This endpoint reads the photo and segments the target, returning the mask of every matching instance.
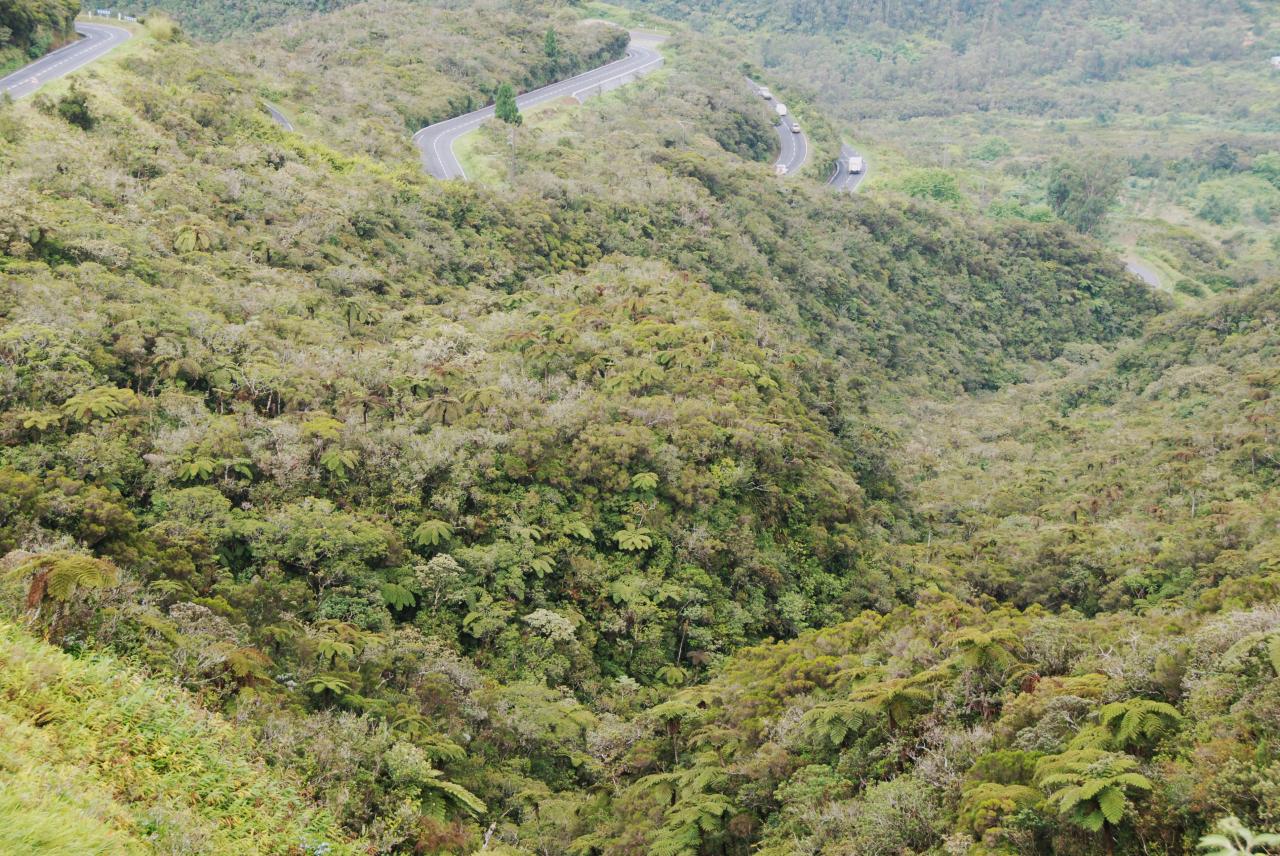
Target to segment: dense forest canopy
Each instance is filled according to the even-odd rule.
[[[409,135],[422,125],[619,57],[626,32],[557,2],[430,3],[377,0],[278,22],[276,7],[190,6],[184,25],[227,38],[215,49],[171,26],[153,27],[85,75],[0,110],[0,769],[0,844],[37,841],[48,853],[452,853],[710,856],[732,854],[1188,854],[1229,815],[1254,830],[1280,830],[1280,505],[1280,335],[1277,282],[1186,227],[1172,234],[1202,293],[1160,294],[1133,277],[1104,242],[1113,209],[1078,195],[1083,178],[1058,165],[1059,207],[1006,217],[964,183],[886,159],[907,181],[853,196],[772,175],[770,111],[741,81],[760,43],[724,41],[672,24],[661,72],[583,105],[566,100],[524,114],[519,131],[485,127],[458,148],[478,182],[439,182],[425,176]],[[1101,5],[977,4],[871,6],[733,3],[699,7],[765,39],[828,38],[857,14],[961,52],[957,34],[1066,32],[1073,11],[1100,27]],[[1118,23],[1176,42],[1184,24],[1152,1]],[[1217,24],[1264,12],[1235,4],[1205,17],[1209,43]],[[817,144],[836,145],[840,131],[805,115]],[[1191,48],[1195,61],[1233,63],[1211,45]],[[285,110],[296,131],[281,130],[263,103]]]

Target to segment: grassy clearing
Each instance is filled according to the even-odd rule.
[[[458,139],[454,146],[454,152],[462,166],[469,180],[489,184],[497,183],[505,180],[507,176],[507,167],[506,162],[509,157],[506,140],[508,132],[505,128],[497,130],[490,123]],[[500,143],[496,138],[499,132],[503,138]]]
[[[491,184],[505,181],[508,175],[510,130],[496,121],[490,121],[480,128],[459,138],[453,150],[470,180]],[[543,137],[570,130],[574,114],[582,107],[575,99],[563,98],[535,106],[523,111],[524,125],[518,130],[516,143],[518,148],[522,138],[532,134]]]

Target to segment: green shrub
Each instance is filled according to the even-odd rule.
[[[56,112],[63,119],[69,123],[86,131],[92,130],[97,121],[91,107],[88,94],[79,88],[74,82],[68,92],[58,99],[56,103]]]
[[[957,179],[954,173],[941,169],[932,168],[914,170],[905,175],[897,185],[904,193],[915,198],[929,199],[942,202],[959,203],[962,199]]]

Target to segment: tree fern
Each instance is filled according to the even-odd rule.
[[[652,545],[651,529],[643,527],[635,527],[630,526],[615,533],[613,537],[621,550],[632,552],[637,552],[649,549]]]
[[[188,223],[179,228],[173,240],[173,249],[182,254],[199,251],[205,253],[213,247],[213,238],[205,228],[199,225]]]
[[[344,479],[355,469],[359,462],[359,455],[355,450],[334,448],[326,449],[321,455],[320,463],[333,477],[340,480]]]
[[[633,489],[644,492],[654,491],[657,488],[659,481],[657,474],[650,472],[641,472],[632,476],[631,481],[631,485]]]
[[[1099,712],[1099,724],[1110,748],[1125,750],[1148,748],[1164,735],[1176,729],[1182,718],[1176,708],[1166,703],[1148,699],[1132,699],[1105,704]]]
[[[17,579],[29,579],[26,603],[28,610],[40,611],[48,598],[64,604],[82,590],[105,588],[114,584],[118,578],[119,572],[115,565],[108,560],[68,551],[57,551],[33,556],[18,563],[8,575]]]
[[[1114,830],[1124,819],[1131,795],[1152,790],[1151,781],[1135,771],[1137,760],[1127,755],[1095,749],[1080,749],[1040,759],[1037,765],[1036,778],[1038,786],[1048,794],[1048,802],[1054,805],[1073,823],[1089,831],[1102,833],[1105,851],[1109,856],[1114,850]]]
[[[841,700],[821,704],[807,712],[802,720],[802,725],[812,742],[816,745],[838,749],[843,746],[848,737],[865,729],[875,720],[876,713],[874,708],[864,702]]]
[[[183,462],[177,467],[176,475],[179,481],[201,481],[209,478],[215,470],[215,462],[209,457],[196,457]]]
[[[453,527],[445,521],[434,519],[422,522],[413,532],[413,540],[419,547],[437,546],[450,539],[453,534]]]
[[[389,582],[381,587],[380,593],[384,604],[393,610],[401,610],[409,608],[415,605],[415,597],[409,589],[399,583]]]
[[[487,810],[485,803],[478,797],[466,788],[443,778],[443,773],[438,770],[431,770],[422,784],[422,798],[423,813],[439,820],[446,820],[450,808],[459,809],[474,816],[479,816]]]
[[[128,412],[138,404],[138,398],[132,390],[113,387],[100,387],[75,395],[62,404],[62,413],[80,422],[89,422],[113,418]]]
[[[307,680],[306,685],[311,693],[317,695],[331,693],[336,696],[340,696],[349,692],[351,687],[348,682],[334,675],[318,675]]]
[[[667,815],[648,848],[650,856],[697,856],[711,839],[721,834],[729,817],[736,810],[728,797],[718,794],[700,794],[695,797],[679,802]]]
[[[585,522],[580,519],[569,519],[562,523],[561,530],[564,535],[586,541],[591,541],[594,537],[591,529]]]

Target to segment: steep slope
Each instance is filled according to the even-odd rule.
[[[754,0],[636,0],[629,6],[681,17],[702,30],[732,35],[759,69],[794,98],[816,105],[863,148],[876,166],[869,186],[929,195],[944,181],[952,193],[1002,218],[1043,219],[1072,215],[1048,189],[1063,164],[1089,175],[1094,188],[1113,187],[1119,196],[1108,217],[1093,226],[1142,264],[1166,291],[1192,298],[1277,276],[1275,221],[1280,204],[1274,173],[1280,82],[1269,61],[1280,49],[1280,17],[1273,6],[1249,2],[1189,3],[1143,0],[1118,7],[1081,0],[1069,2],[797,2],[767,3]]]
[[[383,0],[273,28],[249,40],[243,49],[270,82],[269,95],[285,106],[301,132],[383,161],[409,158],[409,136],[423,126],[490,104],[499,85],[506,82],[523,92],[622,57],[628,41],[625,29],[600,22],[584,21],[574,12],[549,3],[526,4],[516,8],[502,0],[455,6]],[[547,32],[556,33],[549,51]]]
[[[74,659],[7,623],[0,623],[0,853],[41,853],[46,855],[198,852],[211,854],[306,853],[354,854],[363,851],[364,842],[352,842],[313,804],[298,781],[267,770],[245,733],[199,708],[191,697],[160,682],[145,679],[112,659]]]
[[[1267,580],[1280,554],[1275,532],[1280,481],[1277,410],[1280,290],[1274,283],[1199,310],[1170,315],[1153,324],[1141,341],[1096,364],[1083,352],[1078,366],[1064,359],[1057,368],[1068,375],[956,406],[923,405],[911,413],[906,459],[932,541],[918,551],[922,560],[956,566],[977,591],[1021,604],[1069,605],[1082,610],[1149,608],[1171,598],[1190,604],[1279,594]]]
[[[609,798],[545,801],[510,833],[533,852],[664,853],[760,852],[772,856],[837,853],[1073,854],[1140,853],[1156,844],[1167,854],[1191,854],[1196,841],[1224,814],[1234,814],[1256,829],[1280,825],[1276,802],[1278,669],[1274,651],[1280,635],[1280,612],[1270,604],[1213,613],[1172,612],[1156,620],[1127,613],[1100,618],[969,604],[930,592],[913,608],[858,619],[783,643],[736,653],[713,679],[633,716],[627,726],[604,725],[592,742],[603,747],[600,773]],[[1126,777],[1106,806],[1107,825],[1059,808],[1071,770],[1080,783]]]
[[[618,783],[609,799],[524,825],[519,833],[546,846],[605,853],[856,853],[1140,853],[1157,844],[1167,854],[1187,854],[1220,816],[1231,813],[1255,828],[1276,829],[1280,670],[1280,502],[1280,426],[1274,398],[1280,386],[1280,289],[1275,285],[1156,321],[1138,343],[1087,367],[1060,362],[1066,375],[975,401],[922,405],[910,414],[903,450],[930,534],[918,544],[893,545],[882,559],[924,582],[915,605],[736,653],[708,681],[631,716],[630,741],[605,754],[600,778]],[[1061,801],[1073,776],[1098,791],[1109,776],[1127,776],[1099,823]]]
[[[24,550],[7,579],[16,608],[33,610],[51,637],[77,649],[109,648],[243,719],[260,740],[255,751],[306,780],[337,822],[384,852],[471,852],[490,830],[504,842],[528,842],[527,828],[605,781],[601,757],[642,730],[629,714],[706,675],[738,647],[912,600],[917,581],[885,558],[885,541],[912,528],[880,402],[921,390],[947,395],[1009,383],[1035,362],[1132,335],[1163,305],[1092,242],[1051,224],[1013,227],[921,201],[837,199],[817,188],[780,188],[748,156],[767,129],[748,109],[733,56],[678,38],[665,74],[574,111],[571,128],[530,124],[517,143],[515,180],[497,188],[436,182],[423,175],[402,126],[407,114],[330,96],[362,73],[380,82],[379,104],[410,104],[419,89],[482,98],[489,78],[465,67],[413,68],[398,49],[380,66],[368,32],[395,32],[403,5],[375,4],[351,10],[332,47],[224,57],[184,42],[140,42],[130,58],[105,60],[83,85],[89,131],[59,118],[60,92],[3,110],[0,185],[0,550]],[[286,67],[300,133],[283,133],[259,108]],[[448,32],[480,56],[490,29]],[[330,31],[310,23],[286,31],[323,42]],[[93,577],[94,559],[114,562],[119,580]],[[307,112],[334,117],[331,131],[309,124]],[[505,71],[545,68],[530,57]]]

